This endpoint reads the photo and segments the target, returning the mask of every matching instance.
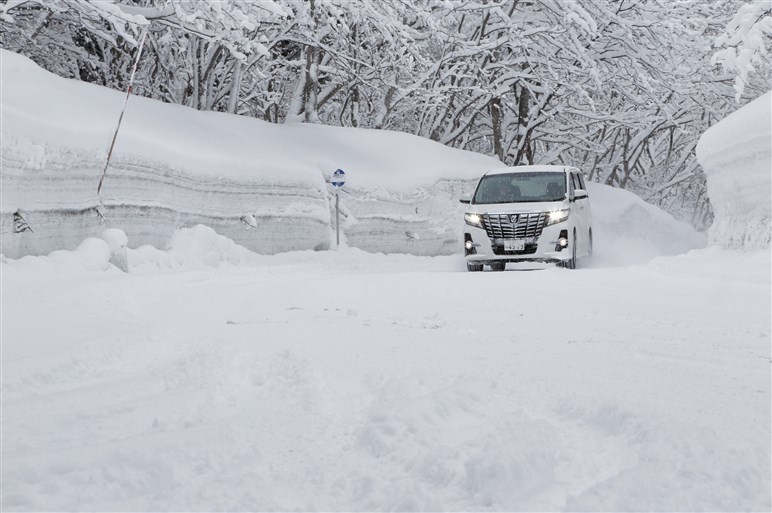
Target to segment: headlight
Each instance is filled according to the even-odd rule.
[[[548,213],[548,217],[547,224],[548,225],[556,224],[564,221],[568,218],[569,214],[569,209],[564,209],[560,210],[553,211]]]
[[[483,228],[483,220],[482,215],[474,213],[465,213],[464,218],[466,223],[472,226]]]

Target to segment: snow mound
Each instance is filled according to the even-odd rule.
[[[171,267],[189,269],[216,267],[223,265],[254,264],[261,258],[256,253],[252,252],[228,238],[218,234],[211,228],[203,225],[198,225],[193,227],[176,230],[172,237],[167,251],[160,251],[148,245],[138,250],[129,250],[129,258],[132,266],[145,267],[149,264],[155,264],[161,267]]]
[[[772,241],[772,205],[772,90],[743,107],[706,131],[700,139],[697,148],[697,156],[707,175],[708,194],[715,214],[715,220],[708,232],[710,242],[727,248],[751,250],[769,248]]]
[[[594,260],[596,266],[640,264],[646,263],[656,257],[682,254],[691,250],[706,247],[706,236],[687,224],[677,220],[662,210],[644,201],[636,195],[628,191],[596,183],[587,183],[592,205]]]
[[[0,261],[4,264],[11,264],[20,269],[32,270],[42,275],[59,273],[64,272],[75,275],[100,271],[107,271],[115,268],[110,264],[111,250],[107,242],[99,238],[91,237],[84,240],[73,250],[56,250],[44,256],[25,256],[17,260],[9,259],[0,254]]]

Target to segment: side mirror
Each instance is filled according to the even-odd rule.
[[[582,189],[576,189],[574,193],[574,199],[588,198],[588,193],[586,190]]]
[[[470,204],[471,202],[471,195],[469,194],[463,194],[459,200],[461,204]]]

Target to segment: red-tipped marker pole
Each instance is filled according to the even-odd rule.
[[[131,94],[133,83],[138,64],[149,27],[148,25],[144,30],[140,40],[138,51],[134,61],[132,69],[125,99],[112,140],[108,153],[102,176],[101,177],[98,185],[97,194],[100,195],[103,183],[109,164],[113,150],[121,124],[130,94]]]

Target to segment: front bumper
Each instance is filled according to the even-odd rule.
[[[504,246],[505,239],[490,239],[484,229],[466,225],[464,234],[465,256],[467,262],[479,262],[483,263],[496,262],[563,262],[571,259],[571,245],[558,249],[560,236],[568,233],[566,221],[544,227],[541,234],[537,237],[524,239],[525,244],[523,250],[513,251],[507,251]]]

